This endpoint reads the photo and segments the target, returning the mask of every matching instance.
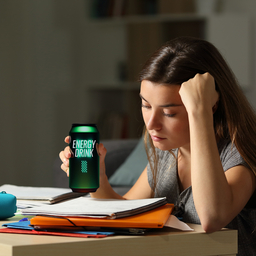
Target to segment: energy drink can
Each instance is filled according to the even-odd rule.
[[[99,133],[96,124],[73,124],[69,134],[71,138],[69,146],[72,152],[72,156],[69,160],[69,186],[73,192],[87,193],[88,192],[94,192],[98,189],[99,185],[99,157],[96,148],[96,144],[99,143]]]

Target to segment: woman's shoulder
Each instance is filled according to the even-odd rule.
[[[239,165],[243,165],[249,168],[249,166],[248,165],[239,152],[235,144],[233,143],[229,140],[225,141],[222,141],[224,142],[218,144],[219,151],[220,155],[220,160],[221,160],[224,171],[225,171],[235,166]]]

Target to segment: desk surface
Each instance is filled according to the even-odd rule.
[[[237,231],[225,229],[211,234],[206,234],[202,229],[200,225],[189,224],[195,231],[185,232],[169,229],[162,229],[156,232],[150,231],[147,235],[139,236],[115,236],[103,238],[79,238],[37,235],[31,235],[9,234],[0,233],[0,256],[46,256],[59,255],[63,256],[86,255],[92,256],[97,255],[111,256],[120,255],[124,256],[139,255],[139,256],[146,255],[148,256],[153,255],[203,255],[236,255],[237,251]],[[17,217],[11,218],[11,222],[16,221]],[[9,221],[0,221],[0,226],[5,223]]]

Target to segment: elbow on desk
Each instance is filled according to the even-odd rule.
[[[214,219],[205,219],[201,220],[201,225],[203,229],[206,233],[213,233],[213,232],[221,230],[225,225],[218,219],[212,220]]]
[[[202,223],[202,226],[203,230],[207,233],[212,233],[217,231],[221,229],[222,228],[217,228],[216,226],[210,225],[203,225]]]
[[[218,210],[206,209],[204,207],[203,211],[198,211],[198,215],[200,220],[201,225],[203,229],[206,233],[212,233],[216,231],[218,231],[225,227],[230,221],[230,216],[227,215],[223,209],[222,211]]]

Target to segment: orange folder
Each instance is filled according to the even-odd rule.
[[[100,227],[123,228],[162,228],[166,222],[172,211],[175,205],[172,204],[166,204],[164,205],[149,211],[139,214],[131,216],[118,219],[97,218],[79,217],[71,217],[49,216],[41,216],[39,215],[34,217],[30,220],[30,224],[35,228],[46,229],[60,229],[74,227]]]

